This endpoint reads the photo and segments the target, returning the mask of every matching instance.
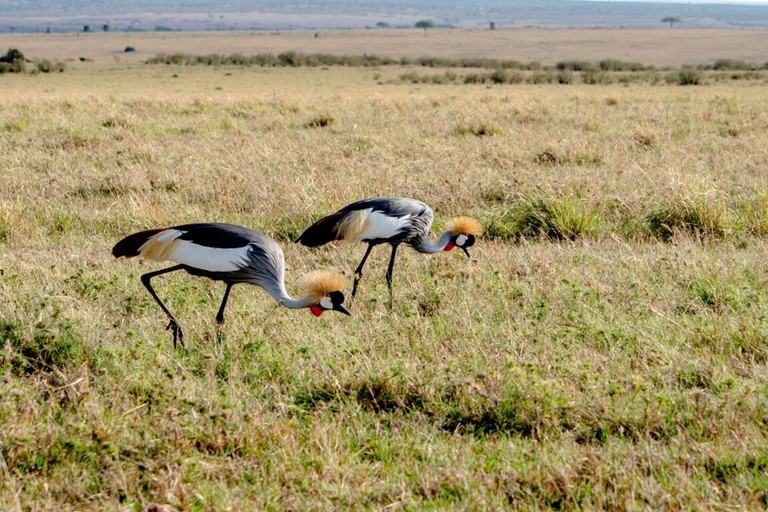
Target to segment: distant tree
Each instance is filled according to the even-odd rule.
[[[434,27],[434,22],[431,20],[419,20],[415,25],[415,27],[422,28],[424,29],[425,35],[426,37],[427,33],[427,28],[431,28]]]
[[[392,26],[388,23],[383,21],[379,21],[381,22],[376,23],[376,26],[380,28],[389,28]]]
[[[90,29],[90,25],[84,25],[83,30],[83,32],[90,32],[91,28]]]
[[[110,28],[110,25],[107,23],[103,25],[102,28],[104,32],[108,32]]]
[[[672,28],[674,23],[680,23],[681,21],[680,17],[674,16],[670,16],[663,18],[661,21],[665,23],[669,23],[670,24],[670,28]]]

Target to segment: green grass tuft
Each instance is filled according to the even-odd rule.
[[[533,239],[545,238],[551,240],[569,240],[596,235],[600,229],[602,207],[593,203],[577,194],[556,195],[542,191],[535,191],[522,195],[511,201],[512,204],[493,217],[489,225],[487,235],[493,238],[510,239],[528,238]]]

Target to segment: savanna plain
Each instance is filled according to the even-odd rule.
[[[0,507],[4,510],[508,509],[529,510],[764,510],[768,504],[768,243],[768,71],[697,71],[693,81],[679,81],[673,71],[644,71],[640,81],[618,72],[585,81],[578,70],[554,82],[524,79],[539,71],[524,70],[517,84],[460,80],[473,70],[426,69],[412,66],[345,67],[190,66],[109,62],[70,62],[63,73],[0,74],[0,372]],[[185,329],[186,346],[174,351],[163,314],[138,280],[140,275],[163,265],[111,257],[113,243],[136,230],[212,220],[244,225],[271,235],[285,250],[288,291],[296,296],[299,277],[316,268],[351,274],[365,247],[341,245],[310,250],[292,242],[315,219],[357,199],[383,195],[416,197],[435,208],[437,233],[457,214],[477,217],[486,229],[467,258],[459,251],[427,256],[403,249],[394,272],[394,303],[390,310],[384,276],[389,250],[374,249],[350,317],[279,309],[264,291],[244,284],[234,288],[221,343],[217,343],[215,317],[224,285],[175,273],[152,282]],[[424,73],[447,78],[417,80]]]

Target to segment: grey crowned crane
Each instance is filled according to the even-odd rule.
[[[308,247],[317,247],[332,241],[367,242],[369,246],[355,272],[352,295],[354,299],[364,265],[373,247],[380,244],[390,243],[392,250],[386,277],[390,294],[390,304],[392,296],[392,276],[396,252],[400,244],[407,244],[419,252],[428,254],[451,250],[458,246],[469,257],[468,249],[482,233],[482,226],[477,220],[467,217],[458,217],[449,222],[447,230],[441,234],[436,243],[430,242],[429,235],[434,218],[434,214],[431,208],[423,202],[408,198],[389,198],[383,197],[362,200],[348,205],[335,212],[320,219],[302,233],[297,241]]]
[[[166,328],[172,330],[174,348],[178,340],[183,346],[183,332],[177,321],[160,299],[150,284],[152,277],[184,269],[192,275],[205,277],[226,283],[226,288],[216,319],[219,328],[224,322],[224,310],[232,287],[239,283],[249,283],[261,287],[281,305],[292,309],[309,308],[316,317],[329,309],[350,315],[343,304],[344,296],[341,290],[346,286],[346,280],[340,276],[320,271],[308,274],[303,282],[305,296],[298,299],[291,298],[286,291],[284,283],[285,262],[283,252],[277,243],[266,235],[244,227],[218,223],[197,223],[164,228],[152,229],[131,234],[119,241],[111,251],[116,258],[140,256],[158,262],[168,261],[178,263],[172,267],[143,274],[140,280],[171,321]]]

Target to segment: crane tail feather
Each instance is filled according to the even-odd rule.
[[[137,256],[140,254],[139,249],[153,236],[160,232],[167,230],[167,228],[159,228],[138,232],[127,236],[118,242],[112,249],[112,254],[117,258],[129,258]]]
[[[338,239],[339,239],[338,226],[348,212],[336,212],[320,219],[304,231],[296,241],[307,247],[317,247]]]

